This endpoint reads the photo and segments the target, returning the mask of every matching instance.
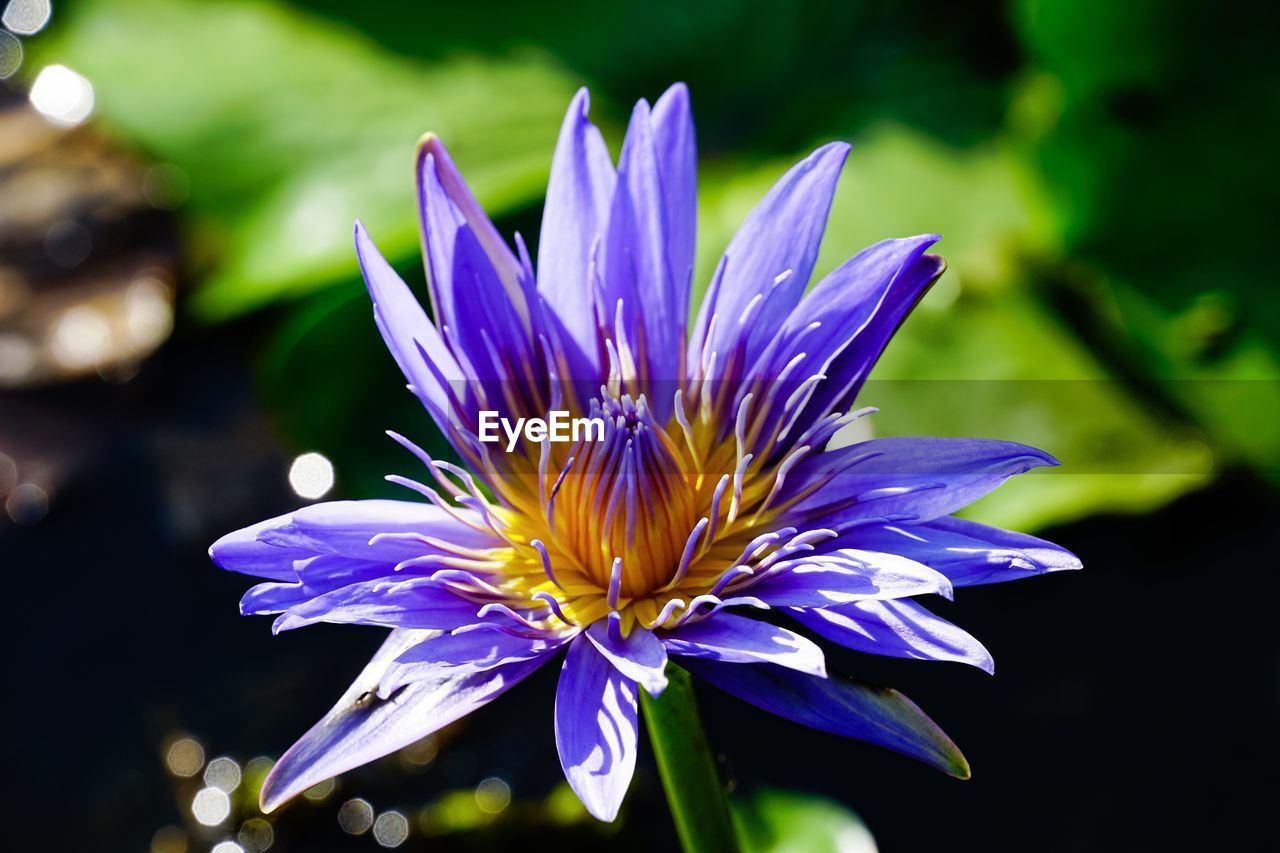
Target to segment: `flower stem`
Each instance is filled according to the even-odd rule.
[[[738,844],[731,820],[726,794],[700,720],[689,673],[670,662],[667,667],[668,685],[657,700],[640,690],[641,706],[667,798],[682,846],[686,853],[704,853],[708,851],[738,851]]]

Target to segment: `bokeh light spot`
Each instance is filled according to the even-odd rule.
[[[9,382],[16,382],[27,376],[35,365],[36,357],[35,348],[30,341],[18,335],[12,334],[0,334],[0,383]]]
[[[50,261],[60,267],[69,269],[77,266],[87,259],[92,250],[92,237],[88,229],[74,220],[64,220],[56,223],[48,229],[44,242],[45,252]]]
[[[0,452],[0,498],[6,497],[18,484],[18,471],[16,463],[10,456]]]
[[[211,761],[205,769],[204,778],[206,785],[219,789],[229,794],[239,786],[242,776],[240,766],[233,759],[226,757],[219,757]]]
[[[129,335],[138,347],[147,348],[158,344],[167,338],[173,327],[173,313],[170,303],[170,293],[165,284],[153,278],[141,278],[130,285],[126,298],[126,322]]]
[[[373,827],[374,837],[378,844],[386,848],[394,848],[400,846],[407,839],[409,832],[409,824],[407,818],[401,813],[394,811],[388,811],[378,816]]]
[[[263,853],[270,848],[274,841],[274,829],[269,822],[261,818],[252,818],[243,824],[238,834],[238,841],[246,853]]]
[[[154,835],[150,845],[150,853],[187,853],[188,847],[187,838],[184,832],[177,827],[171,826],[161,827]]]
[[[0,20],[7,29],[20,35],[33,35],[45,27],[50,19],[52,11],[50,0],[10,0],[6,7]]]
[[[496,814],[501,812],[509,805],[511,798],[511,791],[508,783],[498,777],[490,777],[481,781],[477,787],[475,793],[476,802],[481,811],[490,814]]]
[[[5,510],[14,523],[27,526],[36,524],[48,514],[49,500],[47,493],[40,486],[30,483],[24,483],[13,489],[5,500]]]
[[[243,847],[235,841],[229,840],[225,840],[212,847],[211,853],[246,853]]]
[[[54,358],[67,369],[78,369],[98,364],[110,354],[112,339],[110,327],[101,312],[87,305],[79,305],[67,311],[57,320],[52,333],[51,348]]]
[[[202,745],[190,738],[180,738],[172,743],[166,754],[166,763],[171,773],[177,776],[187,778],[194,776],[204,766],[204,751]]]
[[[4,79],[13,75],[21,65],[23,57],[23,51],[20,41],[12,35],[0,30],[0,79]]]
[[[317,499],[328,493],[335,483],[334,467],[328,458],[318,453],[309,452],[300,455],[292,463],[288,476],[289,482],[296,494],[307,499]]]
[[[414,771],[421,771],[434,761],[438,752],[438,745],[434,735],[429,735],[401,750],[400,755],[401,761],[405,768]]]
[[[92,112],[94,105],[94,94],[92,86],[86,78],[63,65],[51,65],[41,70],[32,86],[29,95],[30,102],[37,111],[54,123],[66,126],[73,126],[85,120]]]
[[[320,802],[324,800],[333,793],[337,786],[336,780],[332,778],[319,783],[304,791],[303,796],[307,799],[314,802]]]
[[[217,788],[207,787],[200,790],[193,799],[191,810],[193,815],[197,821],[206,826],[215,826],[225,821],[230,816],[231,804],[230,799],[227,793]]]
[[[368,831],[373,823],[373,809],[369,802],[363,799],[356,798],[344,802],[338,812],[338,822],[340,827],[350,835],[359,835]]]

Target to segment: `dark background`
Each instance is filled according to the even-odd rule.
[[[157,850],[206,850],[258,814],[250,777],[233,793],[233,818],[211,830],[193,820],[190,801],[203,782],[170,773],[165,753],[177,737],[199,740],[207,758],[277,756],[333,702],[381,640],[381,631],[328,625],[271,638],[268,622],[236,616],[246,579],[213,568],[204,550],[220,534],[300,504],[285,475],[299,452],[321,451],[338,469],[332,497],[400,496],[379,478],[411,462],[381,431],[430,432],[376,335],[347,244],[350,221],[360,215],[408,278],[420,284],[409,172],[416,134],[438,127],[502,229],[536,240],[542,184],[563,105],[578,84],[593,88],[593,110],[616,152],[630,102],[682,79],[692,88],[703,171],[699,258],[713,259],[743,214],[786,164],[831,137],[856,144],[824,250],[825,269],[877,238],[938,230],[952,268],[893,344],[878,379],[944,381],[947,405],[916,401],[875,417],[883,433],[991,435],[1041,445],[1065,461],[1062,470],[1027,477],[973,508],[973,518],[1035,531],[1079,553],[1086,571],[967,591],[938,607],[992,649],[998,673],[832,652],[833,667],[904,690],[964,748],[975,776],[962,784],[889,752],[802,729],[704,688],[703,716],[743,811],[762,813],[779,788],[855,811],[882,850],[1248,850],[1274,847],[1280,662],[1272,600],[1280,542],[1280,291],[1268,252],[1276,219],[1274,13],[1186,3],[860,3],[432,4],[109,2],[56,3],[48,27],[27,36],[0,115],[0,344],[0,533],[13,723],[4,750],[9,790],[4,847],[17,850]],[[674,848],[675,836],[647,746],[620,822],[601,826],[568,805],[551,733],[554,668],[441,734],[430,766],[412,769],[396,755],[345,775],[327,800],[296,802],[272,817],[275,850],[379,849],[372,835],[347,836],[335,820],[339,804],[356,796],[409,817],[407,849]],[[132,348],[115,332],[89,363],[57,355],[67,310],[90,304],[117,330],[114,297],[145,277],[172,300],[172,334]],[[73,67],[94,85],[94,114],[74,129],[41,129],[23,94],[45,65]],[[814,849],[815,813],[796,806],[773,826],[796,849]],[[512,803],[495,815],[478,810],[472,790],[492,776],[510,785]],[[1031,402],[966,389],[1072,379]],[[35,362],[18,364],[14,340],[36,345]]]

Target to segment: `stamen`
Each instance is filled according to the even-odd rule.
[[[710,543],[714,542],[719,524],[721,499],[730,482],[730,475],[724,474],[720,479],[713,493],[709,517],[711,521],[710,528],[706,537],[703,554]]]
[[[484,619],[495,613],[510,619],[519,625],[537,632],[541,632],[545,629],[536,623],[522,616],[506,604],[500,603],[491,603],[483,605],[476,614],[478,619]]]
[[[459,568],[443,568],[431,574],[430,578],[449,584],[460,584],[469,585],[485,593],[505,597],[506,593],[477,576],[474,572]],[[451,562],[441,561],[445,565],[453,565]]]
[[[607,597],[609,607],[613,610],[617,610],[621,586],[621,579],[622,559],[619,557],[615,557],[611,569]]]
[[[547,577],[555,586],[563,591],[564,587],[557,578],[552,567],[549,553],[544,543],[538,539],[533,539],[530,544],[540,555],[544,571]]]
[[[694,434],[683,405],[683,389],[675,389],[673,404],[674,415],[682,431],[686,446],[689,452],[689,459],[693,462],[696,473],[702,474],[702,455],[699,451]]]
[[[746,435],[747,409],[753,397],[753,393],[747,393],[741,400],[736,413],[734,424],[734,432],[736,452],[736,457],[740,465],[746,451]]]
[[[552,488],[545,505],[545,516],[547,520],[549,532],[555,534],[554,510],[555,500],[567,475],[572,467],[576,459],[576,456],[570,456],[567,460]]]
[[[436,506],[444,511],[455,520],[479,532],[488,533],[496,532],[490,527],[481,525],[457,512],[455,508],[449,504],[433,489],[417,481],[398,475],[386,475],[384,479],[394,484],[408,488],[426,497]]]
[[[728,523],[732,524],[737,517],[741,503],[743,479],[747,467],[753,458],[752,454],[746,454],[736,467],[733,478],[733,492],[728,513]]]
[[[558,619],[569,627],[577,627],[564,613],[558,600],[549,592],[542,590],[534,593],[531,598],[535,600],[541,601],[547,605]]]
[[[802,458],[808,454],[811,448],[806,445],[798,448],[785,457],[775,471],[773,482],[769,492],[752,517],[751,524],[757,523],[761,516],[768,508],[783,486],[787,474]]]
[[[677,608],[685,608],[686,604],[682,599],[674,598],[668,601],[664,606],[653,624],[653,627],[659,627],[665,624],[672,616]]]
[[[664,592],[677,586],[684,578],[690,566],[692,560],[694,549],[702,533],[709,525],[710,519],[704,516],[695,526],[687,538],[678,568],[669,582],[657,591]]]
[[[394,431],[387,430],[386,434],[393,440],[409,451],[421,461],[428,469],[436,481],[452,495],[461,494],[461,490],[451,481],[441,476],[435,467],[433,458],[421,447],[406,437]]]

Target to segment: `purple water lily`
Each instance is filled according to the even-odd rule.
[[[612,821],[629,785],[636,759],[638,692],[662,693],[669,657],[713,685],[767,710],[816,728],[885,745],[963,778],[969,767],[952,742],[907,698],[829,673],[814,635],[861,652],[993,667],[980,642],[925,608],[916,597],[1080,566],[1075,557],[1049,542],[950,516],[1015,474],[1057,462],[1040,450],[999,440],[883,437],[834,448],[831,438],[866,412],[849,410],[888,339],[943,269],[930,235],[888,240],[865,249],[806,291],[847,145],[825,145],[786,173],[745,220],[717,267],[695,322],[688,324],[696,222],[695,141],[687,89],[677,84],[656,102],[636,105],[616,168],[579,92],[569,107],[552,163],[536,268],[518,235],[513,252],[477,203],[438,138],[427,136],[418,154],[418,192],[433,321],[357,223],[355,246],[384,340],[417,395],[466,467],[438,459],[394,433],[426,466],[425,483],[391,476],[426,500],[322,503],[231,533],[210,549],[220,567],[264,578],[241,602],[245,614],[276,614],[275,631],[327,621],[391,627],[387,642],[335,707],[277,762],[261,791],[266,811],[318,782],[412,743],[493,699],[546,663],[562,658],[555,712],[555,741],[568,782],[593,816]],[[531,419],[562,410],[601,424],[597,440],[520,442],[512,452],[477,438],[481,411]]]

